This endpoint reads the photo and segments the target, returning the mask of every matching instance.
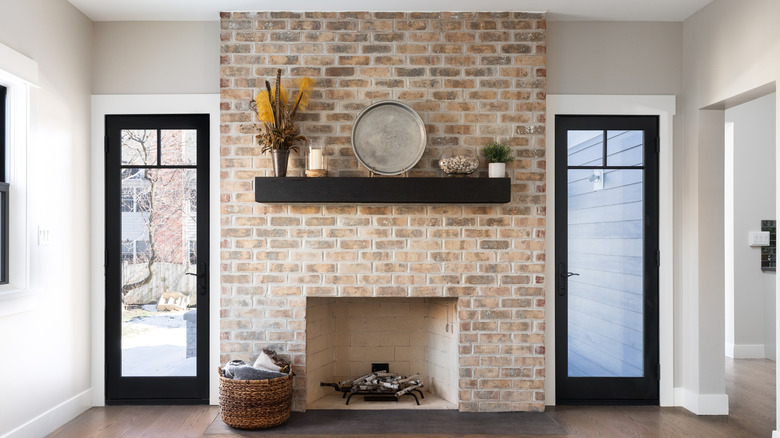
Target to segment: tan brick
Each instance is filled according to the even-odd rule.
[[[403,54],[423,54],[428,53],[428,46],[423,44],[401,44],[395,46],[396,53]]]
[[[371,288],[363,286],[346,286],[340,289],[340,296],[371,296],[372,292]]]

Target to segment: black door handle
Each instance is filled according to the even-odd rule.
[[[198,277],[198,287],[200,295],[206,295],[208,284],[208,265],[205,263],[199,263],[200,268],[198,273],[194,273],[186,272],[185,275],[190,275]]]
[[[558,281],[558,285],[557,290],[558,296],[562,297],[566,295],[568,284],[568,278],[574,276],[579,276],[579,273],[569,272],[566,268],[566,264],[560,263],[558,267],[558,272],[560,277]]]
[[[563,297],[566,295],[567,281],[568,276],[567,275],[566,265],[564,263],[560,263],[558,267],[558,272],[560,277],[558,281],[557,292],[558,296]]]
[[[202,296],[206,295],[208,290],[208,264],[203,261],[200,265],[200,270],[199,281],[201,282],[199,294]]]

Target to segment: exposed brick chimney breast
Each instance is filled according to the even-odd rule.
[[[545,139],[546,55],[544,14],[509,12],[226,12],[221,14],[221,142],[220,146],[221,224],[221,362],[236,358],[252,362],[262,348],[272,348],[292,361],[296,372],[294,410],[306,410],[306,297],[457,297],[458,351],[458,407],[465,412],[544,410],[545,206]],[[513,145],[516,160],[506,167],[512,182],[512,202],[500,205],[324,204],[292,205],[254,203],[254,176],[273,176],[270,156],[262,154],[254,139],[259,127],[248,103],[268,78],[272,82],[279,67],[286,85],[292,87],[294,77],[309,76],[317,81],[310,105],[298,118],[303,135],[324,146],[330,176],[369,176],[353,154],[350,137],[352,124],[359,111],[377,100],[395,99],[413,106],[425,123],[428,139],[427,151],[409,176],[443,176],[436,161],[448,147],[478,148],[496,140]],[[293,153],[288,175],[303,175],[304,157]],[[478,176],[486,178],[486,164],[482,158]]]

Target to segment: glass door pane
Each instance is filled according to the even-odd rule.
[[[197,293],[197,223],[196,219],[197,179],[196,170],[191,168],[160,168],[151,166],[123,168],[121,172],[121,237],[122,241],[121,264],[122,295],[121,370],[122,376],[195,376],[197,359],[196,337]],[[157,156],[136,147],[135,156]],[[139,145],[138,136],[128,136],[134,145]],[[155,140],[152,147],[156,149],[157,144]]]
[[[568,278],[568,374],[572,377],[640,377],[644,375],[643,362],[643,286],[644,282],[643,237],[643,170],[608,170],[601,174],[602,181],[594,181],[594,170],[568,170],[568,269],[572,275]]]

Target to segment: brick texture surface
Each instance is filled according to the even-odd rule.
[[[459,410],[468,412],[544,410],[545,167],[546,25],[544,14],[511,12],[252,12],[221,13],[221,237],[221,362],[236,359],[253,360],[262,348],[272,348],[295,364],[294,410],[306,410],[306,297],[449,297],[458,298]],[[378,100],[397,99],[412,106],[425,122],[428,144],[421,160],[410,172],[410,176],[443,176],[437,161],[448,147],[478,148],[496,139],[511,145],[517,159],[506,167],[512,182],[512,202],[501,205],[275,205],[254,203],[253,177],[273,175],[270,155],[262,155],[254,137],[260,128],[248,104],[267,78],[273,82],[277,67],[282,69],[283,82],[292,89],[294,77],[309,76],[317,81],[309,106],[298,119],[303,134],[323,147],[331,176],[369,176],[369,172],[359,164],[351,148],[351,126],[359,111]],[[305,161],[302,153],[292,154],[288,175],[302,175]],[[486,176],[486,163],[482,159],[478,176]]]

